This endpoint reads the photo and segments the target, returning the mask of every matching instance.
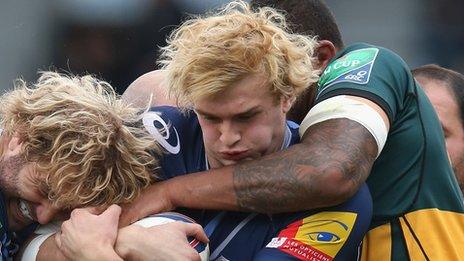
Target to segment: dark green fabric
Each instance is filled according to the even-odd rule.
[[[350,46],[338,53],[322,75],[318,88],[316,103],[328,98],[338,95],[352,95],[366,98],[376,103],[386,112],[390,122],[390,128],[386,144],[380,155],[375,162],[367,182],[373,197],[374,211],[372,228],[385,221],[393,221],[397,217],[405,213],[420,209],[435,208],[457,212],[464,213],[462,195],[456,181],[448,160],[442,130],[436,114],[429,101],[420,87],[414,80],[405,62],[398,56],[387,49],[362,43],[358,43]]]

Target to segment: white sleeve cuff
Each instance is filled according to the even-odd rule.
[[[377,143],[378,149],[377,157],[379,155],[385,145],[388,134],[388,130],[386,125],[380,114],[370,106],[358,100],[348,98],[344,95],[340,95],[325,100],[315,105],[308,113],[302,122],[299,129],[300,137],[303,137],[303,135],[309,127],[316,124],[327,120],[339,118],[346,118],[357,122],[364,126],[372,135]]]
[[[41,226],[40,226],[33,232],[38,235],[37,236],[29,242],[30,243],[26,246],[21,259],[23,261],[32,261],[36,260],[40,247],[44,242],[46,239],[53,235],[58,231],[60,230],[60,223],[51,223],[49,224]]]

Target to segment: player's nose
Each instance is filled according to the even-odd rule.
[[[221,131],[220,139],[221,143],[222,143],[227,146],[231,146],[240,141],[241,137],[240,131],[236,129],[230,122],[225,121],[221,124],[221,128],[220,133]]]

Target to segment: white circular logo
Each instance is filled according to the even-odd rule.
[[[150,111],[144,114],[143,119],[143,123],[148,132],[152,135],[159,144],[169,152],[173,154],[178,154],[180,150],[179,136],[177,130],[173,125],[172,128],[177,138],[174,141],[174,145],[170,144],[168,141],[170,137],[170,129],[167,123],[159,116],[157,112]],[[155,122],[159,122],[162,127],[158,129],[155,125]]]

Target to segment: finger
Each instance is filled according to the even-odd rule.
[[[191,257],[190,260],[195,261],[201,261],[201,258],[199,253],[195,251],[194,252]]]
[[[63,232],[67,231],[67,229],[70,225],[71,227],[72,221],[70,220],[66,220],[68,221],[65,221],[61,224],[59,233],[61,234]]]
[[[56,244],[58,247],[59,248],[61,249],[62,244],[61,237],[61,231],[57,231],[59,232],[55,233],[55,238],[54,236]]]
[[[125,227],[136,221],[137,220],[132,220],[132,215],[130,214],[131,212],[128,205],[123,205],[122,208],[121,214],[119,218],[119,228]]]
[[[201,261],[201,259],[200,255],[197,251],[193,249],[188,249],[190,250],[188,254],[186,254],[185,258],[186,260],[195,261]]]
[[[73,210],[72,211],[70,215],[70,219],[72,219],[76,218],[84,212],[85,212],[84,209],[80,208],[77,208]]]
[[[91,211],[96,211],[91,208],[77,208],[73,210],[72,211],[70,215],[70,220],[76,219],[78,220],[84,217],[95,216],[96,214]]]
[[[184,224],[183,226],[183,230],[186,235],[189,236],[195,237],[197,239],[205,243],[208,243],[209,241],[209,240],[204,231],[201,225],[197,224],[192,224],[181,222],[179,222]]]
[[[99,216],[102,216],[103,218],[107,218],[111,221],[109,222],[116,222],[116,225],[119,221],[119,219],[121,212],[121,207],[115,204],[112,205]]]
[[[106,207],[102,206],[97,206],[93,207],[89,207],[85,208],[85,210],[94,215],[99,215],[105,211],[106,209]]]

